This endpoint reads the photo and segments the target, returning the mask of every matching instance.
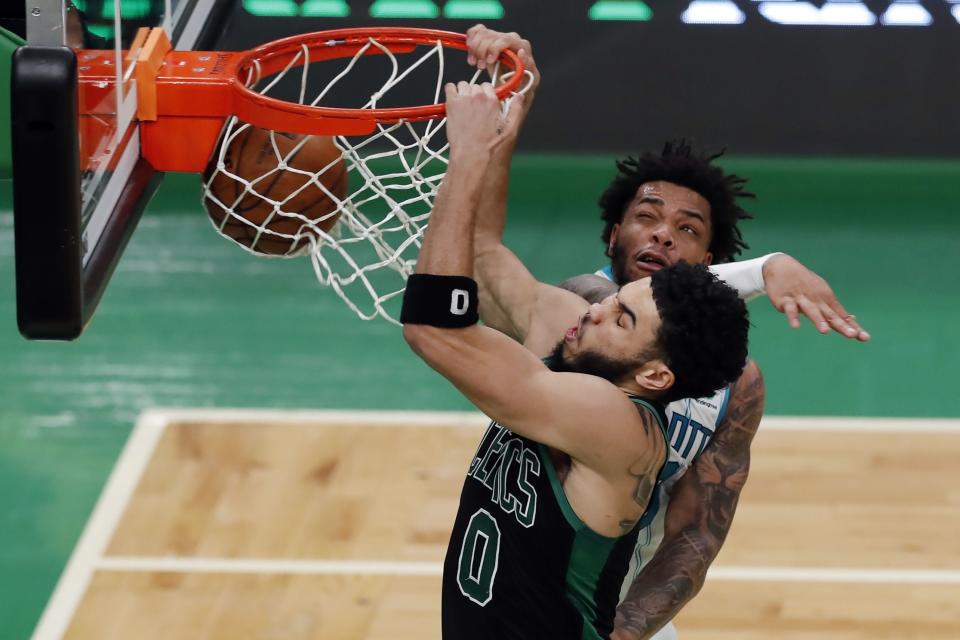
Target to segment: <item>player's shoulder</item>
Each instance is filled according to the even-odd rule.
[[[662,466],[669,456],[667,419],[664,407],[658,403],[647,401],[633,396],[629,396],[633,403],[644,432],[645,442],[642,450],[643,456],[658,467]]]
[[[632,404],[637,426],[634,430],[635,434],[637,429],[642,427],[644,438],[639,448],[646,458],[651,458],[656,461],[667,456],[668,450],[668,421],[664,405],[660,403],[644,399],[633,395],[627,394],[626,396]]]
[[[624,470],[632,467],[637,460],[649,458],[651,451],[660,451],[665,439],[662,416],[658,416],[655,404],[634,397],[607,380],[597,376],[574,372],[549,372],[556,378],[554,391],[562,394],[564,401],[548,408],[548,417],[557,427],[570,434],[577,448],[563,449],[573,458],[606,475],[613,474],[619,476]]]
[[[765,390],[765,385],[761,369],[757,363],[753,360],[748,358],[744,368],[739,378],[730,386],[731,394],[741,394],[749,393],[756,396],[757,391],[761,391]]]
[[[666,413],[666,409],[662,404],[632,395],[627,394],[627,397],[643,420],[647,421],[652,420],[664,434],[666,434],[668,421]]]
[[[628,393],[608,380],[597,376],[580,373],[565,372],[556,375],[575,376],[576,386],[568,388],[584,398],[590,398],[591,403],[596,407],[595,419],[607,429],[633,432],[642,423],[646,429],[648,425],[655,425],[658,430],[665,430],[665,415],[662,407],[657,403]]]
[[[594,273],[592,274],[583,274],[569,278],[560,284],[559,288],[572,292],[589,302],[599,302],[610,295],[615,293],[618,289],[617,285],[608,277]]]
[[[748,359],[743,371],[740,376],[730,387],[726,410],[722,419],[718,424],[718,431],[729,428],[733,428],[756,431],[763,413],[765,401],[765,382],[759,366],[754,360]]]

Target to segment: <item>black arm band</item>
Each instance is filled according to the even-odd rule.
[[[413,274],[408,278],[405,290],[400,318],[402,324],[419,324],[445,328],[463,328],[477,323],[479,319],[478,308],[478,285],[473,279],[462,276],[451,276],[427,274]]]

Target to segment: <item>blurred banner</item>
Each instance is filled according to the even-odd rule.
[[[960,0],[807,2],[788,0],[766,1],[484,0],[239,0],[219,42],[222,49],[243,49],[299,32],[354,26],[383,25],[424,26],[462,32],[477,21],[499,30],[516,31],[531,41],[545,80],[523,137],[524,150],[629,151],[652,146],[669,137],[685,136],[712,147],[726,146],[735,153],[957,156],[960,148]]]

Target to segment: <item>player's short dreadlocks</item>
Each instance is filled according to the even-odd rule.
[[[629,157],[617,162],[618,173],[599,200],[605,226],[601,237],[608,248],[613,226],[621,222],[628,205],[635,197],[640,186],[652,181],[665,181],[687,188],[699,194],[710,203],[712,236],[709,248],[715,263],[730,262],[747,246],[737,225],[740,220],[753,218],[751,214],[737,204],[737,198],[753,198],[754,194],[743,190],[747,180],[734,174],[727,174],[711,163],[723,155],[723,151],[711,155],[694,149],[686,140],[667,141],[660,154],[647,152],[637,158]]]

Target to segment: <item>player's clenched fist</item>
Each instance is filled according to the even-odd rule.
[[[526,92],[526,106],[528,110],[534,94],[540,83],[540,74],[533,56],[531,43],[515,32],[500,32],[489,29],[481,23],[470,28],[466,33],[466,40],[468,56],[468,63],[480,69],[492,68],[501,54],[506,49],[510,49],[516,52],[526,68],[532,75],[532,81]]]
[[[451,154],[489,154],[506,137],[514,133],[523,101],[523,96],[516,96],[505,115],[491,83],[476,85],[461,81],[457,84],[449,83],[445,86],[447,117],[447,134],[451,147]]]

